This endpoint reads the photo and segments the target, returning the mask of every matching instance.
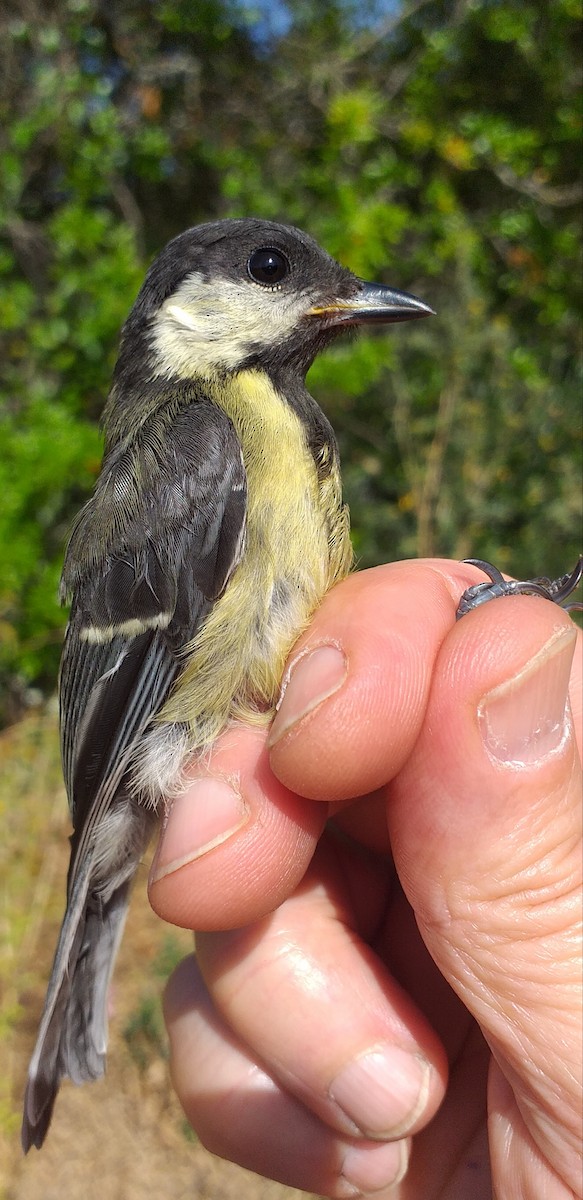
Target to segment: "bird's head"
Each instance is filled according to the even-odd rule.
[[[120,368],[130,352],[135,369],[137,344],[147,361],[142,363],[150,377],[200,378],[256,366],[272,374],[283,369],[304,375],[319,350],[341,332],[359,324],[404,321],[428,315],[433,311],[419,299],[384,286],[367,284],[324,252],[312,238],[294,227],[257,219],[222,220],[193,228],[172,239],[152,264],[123,331]]]

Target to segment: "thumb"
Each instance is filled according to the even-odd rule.
[[[553,1177],[576,1189],[579,1176],[581,1021],[577,923],[582,869],[580,796],[581,776],[567,691],[577,633],[568,616],[552,605],[519,596],[492,604],[462,620],[445,639],[438,657],[424,727],[409,761],[391,787],[389,823],[396,864],[426,944],[441,970],[481,1026],[497,1063],[492,1075],[491,1102],[503,1097],[504,1112],[491,1115],[492,1165],[521,1179],[541,1157]]]

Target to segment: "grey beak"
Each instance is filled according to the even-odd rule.
[[[352,298],[338,300],[310,310],[310,315],[323,317],[331,325],[353,325],[367,323],[384,323],[408,321],[435,314],[433,309],[423,301],[412,295],[383,285],[374,284],[359,280],[359,288]]]

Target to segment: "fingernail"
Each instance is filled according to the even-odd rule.
[[[338,1195],[348,1198],[373,1196],[383,1189],[394,1187],[402,1181],[406,1174],[411,1150],[405,1140],[380,1145],[363,1147],[356,1145],[349,1147],[343,1161]],[[343,1182],[347,1185],[343,1192],[342,1187]]]
[[[577,631],[566,630],[559,636],[552,639],[534,656],[524,666],[515,677],[486,694],[478,704],[478,717],[484,743],[491,756],[506,764],[533,765],[560,746],[568,731],[567,712],[568,686]]]
[[[347,675],[347,661],[341,649],[336,645],[328,644],[303,652],[291,664],[284,679],[277,713],[271,728],[268,744],[272,746],[294,725],[340,688]]]
[[[431,1068],[425,1058],[388,1044],[369,1051],[347,1064],[333,1082],[329,1090],[329,1096],[361,1134],[372,1139],[394,1139],[408,1132],[424,1111],[428,1099]]]
[[[246,823],[249,814],[242,797],[226,780],[205,778],[192,782],[186,791],[175,799],[166,819],[150,873],[150,882],[154,883],[199,858],[226,841]]]

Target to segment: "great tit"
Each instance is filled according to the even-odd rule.
[[[59,673],[62,760],[73,825],[66,907],[26,1089],[22,1135],[24,1149],[44,1143],[61,1078],[80,1083],[103,1075],[107,1042],[107,992],[127,906],[129,887],[163,802],[181,790],[186,762],[207,750],[230,722],[267,724],[273,716],[286,656],[328,589],[347,574],[352,562],[348,511],[342,501],[338,450],[330,423],[303,384],[313,358],[338,335],[360,324],[403,321],[427,316],[433,310],[416,297],[355,278],[299,229],[258,219],[216,221],[175,236],[154,261],[122,331],[119,355],[104,413],[104,459],[94,493],[76,519],[66,553],[60,596],[72,604]]]

